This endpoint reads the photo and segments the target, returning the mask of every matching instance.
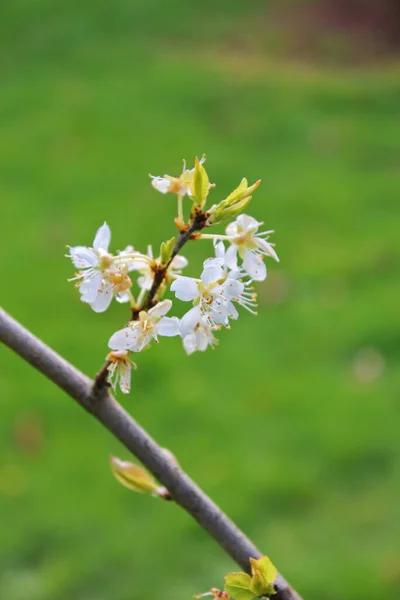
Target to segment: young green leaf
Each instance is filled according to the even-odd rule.
[[[259,559],[250,558],[252,573],[251,583],[250,587],[256,596],[269,595],[276,593],[273,583],[275,582],[277,575],[277,570],[271,560],[266,556]]]
[[[175,244],[176,238],[174,237],[172,238],[166,242],[162,242],[160,248],[160,256],[162,265],[167,265],[171,257],[173,249]]]
[[[232,599],[237,600],[253,600],[255,594],[250,590],[251,580],[251,576],[245,573],[231,573],[225,576],[225,590]]]
[[[260,185],[261,179],[256,181],[252,186],[248,187],[248,182],[246,178],[243,178],[241,182],[237,188],[226,198],[227,205],[229,206],[251,195],[256,188]]]
[[[202,209],[204,205],[209,192],[210,186],[209,178],[205,169],[197,157],[195,159],[195,166],[191,183],[191,187],[192,197],[196,204]]]

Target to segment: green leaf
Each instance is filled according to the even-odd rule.
[[[243,178],[239,185],[226,199],[227,207],[251,195],[256,188],[261,184],[261,180],[257,180],[252,186],[248,187],[248,183],[246,178]]]
[[[195,159],[195,166],[191,184],[192,197],[196,204],[202,209],[204,205],[209,192],[210,186],[209,178],[205,169],[202,165],[197,157]]]
[[[247,207],[251,200],[253,196],[249,196],[229,206],[226,205],[226,199],[219,204],[209,210],[209,217],[207,221],[208,226],[219,224],[228,220],[234,219],[238,215]]]
[[[110,462],[111,470],[116,479],[127,488],[140,493],[155,493],[158,488],[157,484],[144,468],[136,464],[126,461],[122,461],[116,457],[110,456]]]
[[[226,201],[235,201],[240,194],[246,189],[247,189],[248,183],[246,178],[243,178],[240,183],[238,187],[226,198]]]
[[[225,590],[229,595],[229,596],[235,600],[252,600],[255,595],[250,589],[251,581],[251,576],[245,573],[231,573],[225,576]]]
[[[277,570],[271,560],[266,556],[259,559],[250,558],[252,573],[251,585],[250,587],[256,596],[269,595],[276,593],[273,583],[275,582],[277,575]]]
[[[166,242],[162,242],[162,243],[160,247],[160,257],[162,265],[166,265],[169,261],[171,257],[174,246],[176,241],[176,237],[172,238]]]

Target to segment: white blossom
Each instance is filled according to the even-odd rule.
[[[208,318],[202,312],[198,305],[187,312],[180,321],[180,334],[183,340],[183,345],[186,352],[189,355],[196,351],[205,351],[210,344],[212,346],[218,343],[213,334],[213,330]]]
[[[147,249],[147,254],[131,263],[132,269],[138,271],[140,275],[137,280],[137,282],[140,288],[146,290],[150,290],[154,279],[155,268],[156,266],[156,262],[153,256],[152,246],[150,244]]]
[[[183,196],[186,194],[190,195],[190,190],[189,186],[184,183],[181,178],[177,178],[166,175],[164,177],[156,176],[151,176],[152,180],[152,185],[155,189],[164,194],[168,193],[168,192]]]
[[[128,351],[123,350],[111,351],[107,356],[106,359],[110,363],[107,369],[109,373],[109,379],[115,391],[118,384],[123,394],[128,394],[130,390],[131,378],[131,370],[137,368],[136,364],[130,359]]]
[[[114,258],[108,251],[111,235],[109,227],[105,222],[97,231],[92,248],[81,246],[70,247],[68,256],[76,267],[81,270],[70,281],[75,280],[81,294],[81,300],[89,304],[95,312],[103,312],[108,308],[114,295],[119,294],[130,288],[132,284],[125,264],[114,264]]]
[[[186,162],[184,159],[183,164],[183,171],[179,177],[175,177],[167,175],[163,177],[150,175],[153,187],[160,192],[164,194],[169,193],[174,193],[180,196],[186,195],[191,196],[191,186],[194,169],[186,169]],[[200,164],[205,163],[205,155],[200,160]]]
[[[111,238],[111,231],[106,222],[97,230],[92,247],[77,246],[69,248],[70,253],[66,255],[72,260],[75,267],[82,270],[81,278],[90,279],[99,275],[99,271],[112,265],[112,256],[108,253],[108,249]]]
[[[208,318],[211,325],[217,327],[221,325],[228,325],[228,318],[237,319],[238,315],[234,302],[238,303],[254,313],[254,294],[248,290],[246,284],[237,278],[241,271],[229,272],[224,263],[224,259],[215,258],[205,262],[200,281],[189,277],[180,277],[173,282],[170,290],[174,292],[177,298],[184,301],[193,301]]]
[[[141,255],[140,253],[136,252],[132,245],[127,245],[125,249],[117,253],[117,259],[120,264],[125,264],[129,272],[130,271],[135,270],[137,261],[143,257],[145,261],[145,255]]]
[[[142,310],[139,314],[139,320],[131,321],[128,326],[116,332],[109,340],[109,347],[113,350],[130,350],[134,352],[139,352],[154,339],[158,343],[158,335],[171,337],[179,334],[179,320],[175,317],[170,318],[163,316],[172,308],[172,302],[169,300],[164,300],[152,308],[147,312]]]
[[[151,245],[148,245],[147,254],[140,257],[134,260],[130,261],[130,270],[137,270],[140,274],[137,280],[139,287],[143,290],[150,290],[153,284],[155,272],[161,265],[161,257],[155,258],[154,259]],[[165,274],[165,278],[167,282],[171,279],[173,279],[181,274],[181,270],[188,265],[188,261],[185,257],[178,255],[174,257]]]
[[[241,213],[233,223],[229,224],[226,230],[227,237],[231,245],[226,254],[225,260],[230,269],[238,269],[238,255],[243,260],[242,267],[249,275],[253,280],[260,281],[264,280],[267,275],[266,265],[263,261],[263,256],[270,256],[277,261],[280,261],[274,249],[272,244],[267,241],[269,236],[274,231],[267,231],[258,233],[258,229],[262,224],[252,217]]]
[[[113,265],[101,272],[101,279],[97,288],[93,284],[93,280],[83,280],[79,285],[79,289],[81,293],[81,300],[88,303],[95,312],[104,312],[109,306],[114,296],[119,300],[125,296],[126,290],[129,290],[133,283],[128,275],[127,267],[123,266],[117,266]]]

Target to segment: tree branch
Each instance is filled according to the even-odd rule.
[[[167,264],[158,270],[156,271],[151,289],[149,291],[141,307],[135,308],[132,312],[132,320],[136,320],[141,310],[150,310],[154,304],[154,299],[164,279],[169,267],[173,260],[192,235],[204,228],[207,218],[207,214],[200,211],[195,214],[193,220],[186,230],[181,231],[173,249],[171,256]]]
[[[51,380],[98,420],[129,450],[135,455],[170,493],[173,499],[193,517],[242,569],[249,571],[249,557],[257,558],[261,556],[260,552],[252,543],[194,482],[175,463],[171,461],[156,443],[116,401],[106,388],[97,389],[92,381],[32,334],[0,308],[0,340]],[[278,592],[274,597],[277,600],[301,600],[300,596],[291,588],[282,575],[278,575],[276,583]]]

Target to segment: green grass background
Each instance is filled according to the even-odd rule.
[[[400,71],[396,66],[344,70],[284,64],[264,53],[265,6],[258,2],[118,1],[108,5],[90,0],[63,2],[17,0],[0,7],[0,117],[1,297],[5,309],[87,374],[94,374],[104,358],[108,337],[126,321],[126,308],[115,304],[106,314],[97,315],[81,302],[67,278],[74,272],[64,255],[66,244],[91,244],[96,228],[106,219],[113,231],[113,250],[130,243],[143,250],[149,242],[156,246],[174,233],[175,199],[157,194],[149,184],[148,174],[179,173],[182,159],[207,152],[210,179],[218,184],[212,198],[223,198],[243,177],[264,179],[249,212],[274,230],[281,264],[271,264],[267,281],[258,286],[261,313],[257,319],[244,312],[229,332],[222,332],[218,349],[186,358],[178,339],[167,340],[138,356],[132,396],[119,399],[152,435],[179,458],[182,465],[275,563],[306,599],[396,600],[400,593],[399,295]],[[3,347],[0,351],[0,598],[7,600],[134,600],[143,598],[184,599],[223,582],[224,573],[237,569],[210,538],[178,507],[134,494],[116,484],[108,469],[108,454],[129,458],[128,452],[51,383]],[[366,348],[372,348],[384,366],[377,377],[365,380],[357,376],[355,361]],[[212,250],[204,241],[186,247],[192,276]],[[243,35],[252,40],[251,52],[240,52]]]

